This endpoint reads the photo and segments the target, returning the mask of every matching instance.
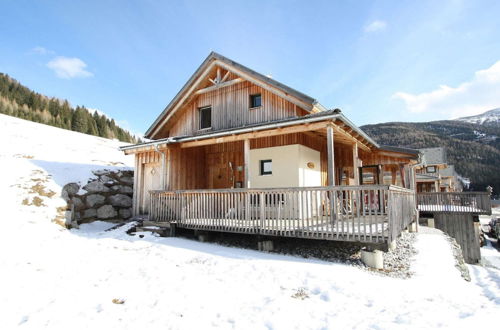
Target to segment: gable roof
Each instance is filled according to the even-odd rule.
[[[215,52],[211,52],[208,56],[184,85],[177,94],[166,107],[145,133],[145,138],[150,138],[169,118],[177,109],[179,104],[185,100],[190,93],[194,92],[194,87],[203,80],[213,66],[217,65],[222,67],[239,75],[243,75],[252,79],[254,83],[261,83],[261,86],[267,89],[272,88],[277,94],[281,93],[286,97],[291,97],[293,102],[309,111],[315,107],[321,111],[327,110],[320,103],[313,98],[292,88],[236,62],[221,55]]]

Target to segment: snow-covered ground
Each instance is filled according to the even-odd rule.
[[[472,282],[464,281],[455,267],[450,246],[439,231],[432,230],[419,234],[416,245],[418,251],[413,266],[415,276],[406,280],[387,277],[347,265],[233,248],[179,238],[163,238],[145,234],[143,238],[126,235],[126,227],[106,232],[110,225],[102,222],[96,222],[69,231],[51,222],[57,213],[56,207],[64,203],[56,196],[41,196],[42,203],[39,207],[23,201],[40,195],[40,189],[32,189],[33,185],[41,183],[46,191],[58,192],[66,182],[86,179],[92,168],[115,165],[130,165],[131,161],[116,150],[118,143],[28,122],[0,115],[0,186],[2,233],[0,241],[0,328],[53,329],[205,329],[210,328],[235,329],[425,329],[441,327],[453,329],[477,328],[497,321],[500,304],[500,270],[471,265]],[[112,299],[122,299],[123,304],[114,304]]]

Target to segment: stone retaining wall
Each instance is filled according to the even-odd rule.
[[[83,223],[91,222],[97,220],[117,222],[128,220],[132,215],[133,175],[133,171],[128,170],[122,171],[98,170],[92,172],[97,178],[89,180],[87,184],[82,187],[76,183],[68,183],[63,187],[62,196],[68,203],[66,213],[66,224],[68,228]]]

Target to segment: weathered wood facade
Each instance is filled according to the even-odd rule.
[[[251,227],[255,233],[274,233],[287,236],[296,236],[299,229],[305,233],[314,227],[317,232],[316,238],[349,239],[377,242],[392,240],[415,217],[416,211],[414,195],[412,189],[413,167],[419,156],[413,151],[382,148],[337,110],[328,111],[313,99],[217,54],[211,54],[153,124],[145,136],[154,141],[123,148],[125,152],[136,156],[134,214],[149,214],[157,221],[174,221],[189,228],[196,228],[203,223],[206,230],[244,231]],[[282,167],[269,176],[255,172],[256,161],[279,161]],[[276,187],[265,182],[276,182],[278,171],[286,172],[290,170],[300,186],[286,186],[286,174]],[[377,189],[377,210],[367,207],[374,193]],[[333,223],[350,225],[353,231],[332,229]],[[362,230],[377,227],[377,233],[372,231],[369,240]],[[310,221],[307,228],[296,221]],[[284,150],[296,150],[297,155],[287,154]],[[348,205],[350,210],[346,213],[340,210]],[[257,184],[265,189],[255,190]],[[269,198],[276,202],[268,203]]]

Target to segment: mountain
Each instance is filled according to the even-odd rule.
[[[499,109],[494,109],[481,115],[453,120],[436,121],[420,123],[393,122],[362,126],[361,128],[380,144],[414,148],[424,148],[441,146],[447,148],[448,162],[455,165],[457,172],[462,176],[470,178],[472,190],[484,191],[488,184],[492,186],[496,195],[500,194],[500,121],[495,121],[499,113]]]
[[[51,98],[35,92],[24,86],[4,73],[0,73],[0,113],[40,123],[91,135],[132,143],[139,142],[138,138],[117,125],[113,119],[94,109],[88,109],[83,106],[72,107],[67,100],[62,100],[55,98]]]
[[[500,126],[500,108],[498,108],[491,110],[487,111],[482,114],[473,116],[459,118],[456,120],[475,124],[478,124],[490,126]]]

